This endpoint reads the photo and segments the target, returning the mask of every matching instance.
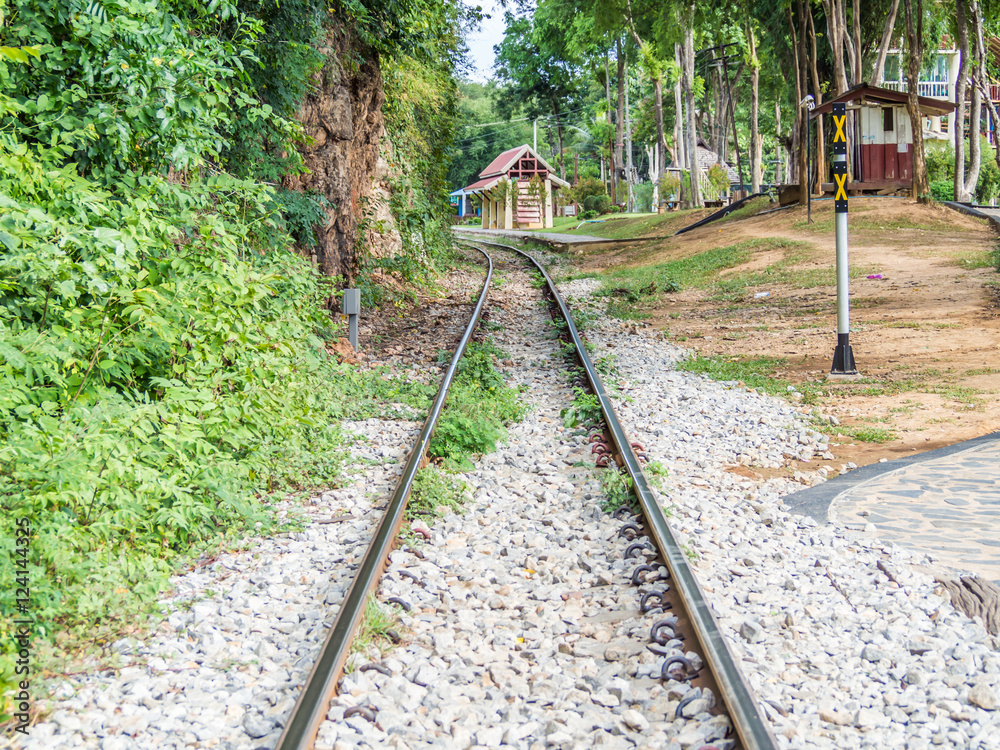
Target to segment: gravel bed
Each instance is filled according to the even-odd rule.
[[[729,748],[727,716],[708,713],[716,701],[712,693],[680,682],[657,680],[664,657],[647,648],[649,628],[663,614],[638,612],[639,590],[627,580],[636,562],[622,559],[627,542],[616,539],[621,524],[600,511],[601,492],[585,434],[564,427],[559,413],[573,397],[541,292],[530,287],[526,273],[507,267],[500,291],[494,294],[490,321],[504,326],[492,338],[509,356],[505,370],[510,383],[523,385],[532,410],[523,422],[511,427],[507,445],[478,461],[476,470],[463,475],[475,498],[464,515],[450,514],[436,521],[426,546],[395,551],[380,590],[383,599],[399,597],[413,606],[401,619],[408,638],[385,654],[370,653],[354,663],[377,659],[392,675],[360,669],[347,676],[319,734],[317,748],[391,747],[416,748],[515,747],[699,748],[713,740],[719,750]],[[342,719],[351,706],[369,706],[377,711],[374,724],[357,714]],[[669,654],[684,653],[678,640],[661,649]],[[698,665],[697,654],[686,653]]]
[[[1000,715],[997,689],[1000,678],[998,643],[977,623],[955,610],[933,580],[912,567],[927,560],[877,538],[873,525],[863,529],[827,524],[788,512],[781,497],[802,488],[802,483],[785,479],[755,481],[737,473],[741,466],[774,467],[786,456],[805,461],[828,450],[823,437],[811,429],[805,412],[784,401],[672,369],[685,352],[650,332],[601,316],[601,323],[585,331],[598,353],[614,355],[624,389],[615,406],[624,425],[670,473],[658,497],[674,514],[672,524],[692,552],[694,569],[774,728],[783,748],[1000,748]],[[561,285],[561,292],[584,304],[597,282],[580,279]],[[823,480],[820,475],[799,477],[808,484]]]
[[[509,442],[464,475],[473,499],[466,514],[438,518],[425,545],[395,551],[380,593],[413,604],[401,619],[404,642],[392,650],[355,657],[353,666],[379,660],[392,674],[357,670],[348,675],[320,733],[318,748],[543,747],[699,748],[709,740],[724,750],[727,719],[709,712],[715,696],[654,678],[664,657],[646,647],[653,614],[638,614],[638,589],[625,582],[635,563],[623,559],[617,524],[600,512],[601,490],[585,438],[563,427],[559,413],[571,399],[556,341],[527,334],[550,331],[538,291],[511,280],[525,274],[507,270],[491,320],[504,326],[493,338],[510,356],[504,368],[534,407],[524,422],[511,428]],[[613,355],[618,369],[619,413],[625,427],[669,473],[657,490],[733,649],[759,696],[783,748],[1000,748],[1000,654],[981,626],[954,610],[932,580],[912,567],[918,558],[866,530],[826,524],[789,513],[781,498],[803,485],[787,479],[755,480],[737,473],[742,467],[779,467],[789,456],[804,461],[829,450],[804,413],[786,402],[672,369],[684,351],[639,328],[598,316],[585,332],[599,356]],[[311,521],[302,532],[248,542],[249,551],[227,554],[174,580],[174,594],[160,603],[169,616],[141,641],[129,637],[112,645],[114,670],[102,663],[53,685],[53,711],[19,744],[26,748],[272,748],[337,609],[419,426],[416,422],[367,420],[343,425],[359,437],[344,487],[317,495],[303,509]],[[562,285],[563,292],[585,302],[596,282],[581,279]],[[376,708],[376,723],[343,712],[356,704]],[[430,337],[419,347],[425,363],[434,347]],[[411,333],[433,336],[434,322]],[[302,503],[285,502],[280,512],[295,512]],[[823,480],[819,474],[799,477],[806,484]],[[403,351],[386,352],[404,364]],[[430,366],[414,376],[434,377]]]

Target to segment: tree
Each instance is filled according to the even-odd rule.
[[[684,41],[682,49],[682,75],[681,84],[685,99],[685,115],[687,134],[686,148],[690,179],[690,194],[687,199],[693,207],[701,207],[702,201],[699,180],[700,169],[697,158],[697,135],[695,126],[694,61],[695,56],[694,47],[695,6],[692,1],[685,9],[683,19]]]
[[[907,94],[907,108],[910,119],[913,136],[913,193],[919,203],[926,204],[932,202],[927,174],[923,143],[923,128],[918,105],[918,87],[914,84],[918,81],[922,65],[923,49],[923,0],[904,0],[907,55],[907,76],[910,83]]]
[[[532,120],[547,114],[554,119],[557,138],[554,151],[562,175],[566,176],[563,158],[563,124],[561,116],[564,111],[575,109],[582,90],[580,74],[566,45],[567,39],[560,29],[543,16],[515,15],[508,11],[505,15],[506,30],[503,41],[495,46],[497,87],[494,100],[497,111],[507,120],[517,113],[522,113]]]

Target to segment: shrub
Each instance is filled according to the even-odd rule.
[[[568,201],[583,204],[589,196],[606,195],[606,189],[604,183],[598,179],[592,178],[581,178],[576,185],[565,193]]]
[[[941,179],[930,183],[931,193],[935,201],[949,201],[954,200],[954,184],[953,179]]]
[[[594,196],[594,199],[592,209],[599,214],[605,214],[609,212],[611,207],[611,200],[609,196],[605,195]]]
[[[676,171],[669,171],[660,180],[660,199],[664,200],[677,197],[681,186],[681,177]]]
[[[586,210],[581,213],[580,218],[582,220],[591,220],[597,217],[597,212],[593,210]]]
[[[720,164],[716,163],[711,166],[707,172],[707,180],[706,193],[713,193],[716,198],[720,197],[728,192],[730,182],[729,177],[727,172]]]
[[[926,144],[925,152],[928,176],[935,200],[954,200],[954,147],[944,142],[933,141]],[[976,201],[986,203],[1000,195],[1000,173],[993,157],[993,148],[985,138],[981,138],[981,151],[982,155],[980,172],[973,196]],[[966,148],[966,164],[968,167],[968,142]],[[936,192],[934,186],[936,182],[941,183]],[[947,184],[947,194],[943,187]],[[948,197],[938,197],[946,194]]]
[[[471,342],[461,360],[449,393],[447,404],[437,424],[429,449],[430,456],[444,459],[445,465],[454,468],[471,466],[470,458],[475,455],[491,452],[504,436],[506,426],[523,418],[526,410],[519,398],[517,389],[508,386],[494,364],[494,354],[501,352],[489,343]]]
[[[598,195],[590,195],[585,198],[582,205],[585,212],[596,212],[596,208],[595,208]]]

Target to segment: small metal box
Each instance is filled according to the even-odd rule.
[[[343,295],[342,309],[344,314],[351,315],[356,315],[360,314],[360,289],[345,289]]]

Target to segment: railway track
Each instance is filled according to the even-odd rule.
[[[777,746],[734,660],[643,471],[641,446],[632,444],[614,413],[610,398],[568,308],[545,271],[534,259],[510,246],[474,241],[490,267],[469,325],[455,353],[423,429],[277,746],[282,749],[333,746],[342,725],[374,746],[454,746],[506,744],[526,747],[541,738],[549,745],[573,746],[581,731],[608,740],[626,732],[649,744],[675,738],[689,748],[771,748]],[[494,268],[486,247],[491,247],[515,289],[527,289],[526,261],[545,284],[544,296],[563,341],[524,341],[525,357],[547,348],[550,358],[571,343],[581,367],[574,386],[595,396],[604,420],[586,436],[561,434],[542,448],[519,444],[517,452],[555,451],[550,460],[535,462],[539,477],[526,480],[528,492],[506,492],[509,476],[483,469],[478,474],[483,523],[499,524],[499,535],[482,542],[466,522],[443,520],[445,538],[431,540],[474,551],[448,557],[409,550],[392,555],[414,477],[423,459],[462,352],[473,335],[489,297]],[[411,650],[343,678],[346,689],[337,694],[352,640],[369,597],[389,565],[382,593],[405,608],[414,643]],[[578,478],[557,468],[577,463],[586,452],[628,480],[638,515],[619,509],[617,526],[610,518],[585,518],[594,505]],[[474,738],[411,693],[457,703],[499,705],[482,713]],[[559,406],[539,406],[534,432],[557,430]],[[534,383],[569,397],[571,392],[550,365]],[[539,307],[501,302],[511,316],[533,317],[537,337]],[[445,685],[469,682],[469,675],[482,676],[484,690],[453,691]],[[459,621],[459,644],[446,631],[450,621]],[[695,727],[685,734],[674,721],[683,718]],[[421,725],[421,708],[435,719]],[[554,673],[557,661],[572,679]],[[528,587],[530,603],[517,597]],[[596,548],[577,554],[582,543]],[[525,706],[511,710],[521,696]],[[381,689],[395,696],[384,701]]]

